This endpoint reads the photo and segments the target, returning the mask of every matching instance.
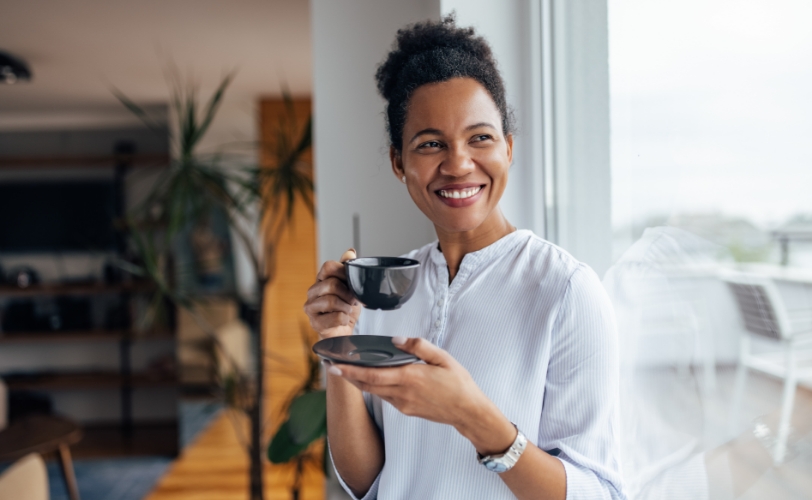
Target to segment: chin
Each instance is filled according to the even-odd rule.
[[[435,223],[435,225],[443,229],[444,231],[452,233],[465,232],[472,231],[478,228],[484,221],[484,219],[471,220],[467,218],[450,221],[446,220],[441,223]]]

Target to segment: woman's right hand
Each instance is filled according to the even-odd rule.
[[[340,262],[334,261],[328,261],[323,264],[317,276],[317,281],[308,290],[304,310],[310,320],[311,327],[319,334],[321,339],[332,337],[351,335],[360,314],[362,306],[349,289],[346,283],[346,276],[343,261],[356,258],[356,253],[354,249],[350,249],[343,254]]]

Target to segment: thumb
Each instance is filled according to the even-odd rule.
[[[392,341],[395,346],[405,352],[412,354],[416,356],[428,364],[433,365],[444,366],[448,365],[449,356],[447,352],[425,339],[419,338],[393,337]]]
[[[343,262],[342,263],[348,260],[351,260],[357,258],[356,252],[354,248],[350,248],[341,255],[340,262]]]

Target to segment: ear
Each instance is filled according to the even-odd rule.
[[[390,146],[389,155],[392,168],[394,174],[398,180],[400,182],[405,173],[403,166],[401,153],[396,150],[395,146]]]
[[[513,145],[513,135],[509,133],[506,137],[507,153],[509,164],[512,165]]]

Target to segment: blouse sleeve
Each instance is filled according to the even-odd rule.
[[[615,319],[610,301],[598,278],[590,268],[582,264],[571,275],[553,327],[552,340],[539,434],[539,444],[542,449],[558,448],[562,451],[558,457],[564,465],[567,479],[567,499],[626,499],[621,480],[617,444],[617,404],[619,392],[619,368]]]

